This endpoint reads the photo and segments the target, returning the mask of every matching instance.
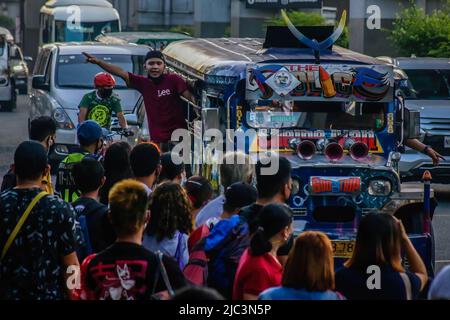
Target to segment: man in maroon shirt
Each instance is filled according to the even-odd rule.
[[[87,57],[87,61],[97,65],[107,72],[122,78],[126,82],[128,87],[139,91],[143,96],[146,109],[151,139],[154,142],[160,144],[166,144],[171,141],[172,134],[175,130],[186,128],[183,106],[180,96],[194,102],[195,98],[188,89],[188,85],[184,79],[173,73],[165,73],[166,65],[164,55],[159,51],[150,51],[147,55],[145,61],[145,68],[148,73],[147,77],[130,73],[115,65],[110,64],[87,53],[82,53]]]

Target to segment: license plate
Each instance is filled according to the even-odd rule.
[[[444,148],[450,148],[450,136],[445,136],[444,139]]]
[[[352,257],[355,245],[355,241],[332,241],[334,256],[338,258],[350,258]]]

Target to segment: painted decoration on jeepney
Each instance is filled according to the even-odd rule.
[[[380,65],[334,65],[330,64],[324,65],[292,64],[260,64],[248,67],[246,81],[246,100],[277,100],[282,99],[295,100],[319,101],[324,99],[336,101],[377,102],[391,102],[393,98],[394,87],[393,71],[392,67]]]
[[[377,136],[373,130],[306,130],[302,129],[292,130],[280,130],[277,137],[271,133],[273,129],[259,129],[257,135],[250,145],[250,153],[270,151],[272,144],[279,147],[277,149],[271,151],[284,152],[293,152],[289,142],[293,139],[308,140],[315,142],[324,139],[333,140],[344,146],[346,140],[351,139],[356,142],[364,142],[368,147],[370,153],[380,154],[385,153]],[[278,145],[272,141],[274,139],[278,139]]]

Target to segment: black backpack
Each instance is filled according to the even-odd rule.
[[[107,218],[108,208],[102,204],[95,201],[86,201],[82,197],[72,204],[73,207],[77,215],[77,219],[80,225],[84,240],[84,247],[77,250],[78,255],[83,259],[88,256],[94,253],[97,253],[105,249],[115,241],[115,236]],[[96,232],[94,240],[91,236],[95,232]],[[100,219],[94,219],[98,217]]]

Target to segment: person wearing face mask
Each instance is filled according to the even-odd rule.
[[[72,170],[76,163],[81,162],[86,157],[90,157],[99,161],[101,160],[100,151],[102,150],[104,142],[103,134],[103,130],[97,122],[90,120],[88,120],[79,125],[77,132],[78,141],[80,146],[79,149],[71,153],[61,162],[57,172],[55,189],[65,201],[71,203],[78,199],[80,192],[78,191],[73,178]]]
[[[172,133],[178,129],[186,129],[185,112],[183,108],[184,104],[180,98],[183,97],[195,103],[195,98],[188,88],[188,85],[184,79],[174,73],[170,73],[166,72],[166,62],[163,53],[159,51],[149,51],[145,58],[145,68],[147,72],[147,76],[142,76],[127,72],[118,66],[110,64],[87,53],[83,53],[86,57],[88,62],[95,64],[110,73],[121,78],[126,82],[128,87],[137,90],[143,95],[148,121],[148,125],[152,142],[157,143],[164,152],[170,151]]]
[[[56,137],[56,129],[57,129],[55,121],[50,117],[46,116],[42,116],[31,121],[29,129],[29,140],[38,142],[43,146],[48,154],[52,146],[54,145]],[[8,172],[3,178],[2,186],[0,191],[2,192],[16,187],[17,183],[17,178],[15,174],[12,169],[12,164],[11,168]],[[54,192],[50,172],[48,172],[42,181],[42,189],[53,196]]]
[[[116,84],[114,77],[107,73],[103,72],[97,74],[94,79],[94,83],[96,90],[85,95],[80,103],[79,108],[80,110],[78,119],[80,124],[87,120],[92,120],[97,122],[102,127],[108,130],[111,128],[111,119],[113,114],[115,113],[119,121],[120,127],[125,130],[129,128],[123,112],[120,100],[117,95],[113,94],[113,90]]]

